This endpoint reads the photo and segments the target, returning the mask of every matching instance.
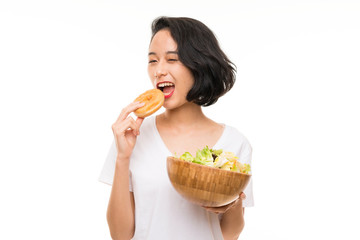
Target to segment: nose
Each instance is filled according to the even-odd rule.
[[[159,78],[159,79],[164,76],[166,76],[168,72],[167,69],[166,62],[164,61],[159,61],[155,69],[155,73],[154,76],[155,78]]]

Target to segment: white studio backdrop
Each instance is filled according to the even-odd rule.
[[[247,136],[253,147],[253,168],[255,207],[245,210],[246,226],[240,239],[360,239],[360,235],[357,229],[360,197],[357,188],[358,182],[360,119],[359,108],[360,4],[356,1],[285,0],[269,1],[262,0],[248,1],[163,1],[79,1],[18,1],[2,0],[0,4],[0,167],[0,239],[110,239],[105,216],[110,187],[96,181],[113,138],[111,128],[122,108],[132,101],[138,94],[152,87],[147,75],[147,48],[149,43],[151,21],[160,15],[192,17],[202,21],[215,32],[223,49],[237,66],[237,82],[232,90],[213,106],[204,109],[210,118],[236,127]]]

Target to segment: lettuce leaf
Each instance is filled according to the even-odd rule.
[[[197,150],[195,158],[188,152],[186,152],[180,156],[180,159],[185,161],[199,164],[218,168],[231,171],[244,173],[248,174],[251,172],[251,168],[249,164],[243,164],[238,161],[238,157],[232,152],[223,151],[222,149],[217,150],[213,149],[209,149],[207,145],[206,147],[201,150]]]
[[[241,169],[240,167],[240,172],[243,173],[248,174],[251,170],[251,168],[249,164],[244,163],[244,165],[243,163]]]
[[[180,156],[180,159],[188,162],[192,162],[196,159],[188,152],[186,152]]]
[[[195,160],[192,162],[196,163],[209,166],[213,166],[213,157],[211,152],[207,145],[204,149],[200,150],[197,151],[196,154]]]
[[[217,157],[218,156],[221,154],[222,154],[223,150],[221,149],[218,150],[210,149],[211,153]]]

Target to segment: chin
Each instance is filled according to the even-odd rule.
[[[163,106],[166,110],[175,110],[185,106],[196,105],[196,104],[186,101],[180,102],[176,101],[178,102],[172,101],[173,102],[168,101],[167,103],[166,99]]]

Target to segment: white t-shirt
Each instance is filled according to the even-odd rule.
[[[134,193],[135,207],[135,229],[134,240],[165,240],[169,239],[176,240],[208,240],[212,239],[219,240],[223,239],[220,226],[219,216],[204,209],[182,198],[173,188],[167,174],[166,163],[167,157],[173,155],[167,148],[162,139],[156,127],[156,117],[152,116],[145,119],[141,127],[130,161],[130,184],[129,189]],[[239,162],[251,164],[251,157],[252,149],[246,138],[239,132],[235,128],[225,125],[223,134],[213,148],[234,152],[239,158]],[[109,152],[100,176],[99,181],[112,185],[116,158],[117,153],[114,141]],[[243,207],[248,207],[253,206],[253,202],[252,179],[244,191],[246,198],[243,202]]]

